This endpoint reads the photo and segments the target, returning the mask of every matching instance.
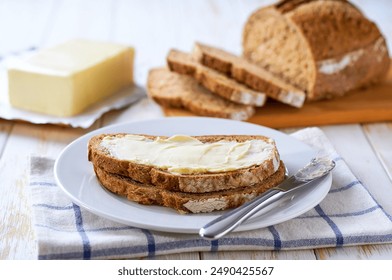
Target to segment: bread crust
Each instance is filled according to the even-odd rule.
[[[195,213],[210,212],[220,210],[224,210],[237,207],[266,191],[276,186],[285,179],[285,167],[281,161],[278,170],[262,182],[251,186],[229,190],[219,191],[207,193],[190,193],[171,191],[166,189],[158,188],[155,185],[145,184],[135,181],[128,177],[110,173],[101,168],[94,166],[94,170],[99,181],[103,187],[116,194],[125,197],[131,201],[146,205],[158,205],[173,208],[182,214],[189,213]]]
[[[186,109],[197,115],[240,120],[246,120],[252,116],[255,112],[254,106],[237,104],[212,93],[206,89],[199,85],[197,81],[189,76],[183,75],[173,72],[166,68],[154,68],[149,71],[147,86],[148,94],[154,101],[163,106],[168,107],[178,107]]]
[[[102,140],[105,136],[124,137],[125,133],[117,134],[103,134],[97,135],[91,138],[88,144],[88,159],[94,166],[102,169],[107,172],[120,175],[131,178],[135,181],[145,184],[153,185],[160,188],[172,191],[177,191],[193,193],[204,193],[238,188],[258,184],[262,182],[276,171],[277,165],[280,160],[280,157],[276,146],[273,152],[273,157],[266,159],[263,164],[231,171],[223,172],[200,174],[179,175],[170,173],[166,171],[152,166],[144,165],[124,160],[120,160],[112,156],[105,148],[100,145]],[[193,136],[202,142],[216,142],[221,140],[242,142],[254,139],[265,141],[271,141],[271,139],[263,136],[239,135],[232,136],[218,135],[213,135],[209,136]],[[158,136],[143,135],[144,137],[154,140]],[[168,137],[159,136],[163,139]]]
[[[317,77],[313,93],[309,98],[311,100],[319,100],[334,97],[341,96],[354,89],[370,86],[378,83],[384,79],[389,69],[390,59],[387,55],[386,46],[384,38],[380,37],[378,40],[363,48],[344,55],[337,56],[336,58],[317,62]],[[348,60],[349,58],[352,62],[342,69],[340,71],[338,66]]]

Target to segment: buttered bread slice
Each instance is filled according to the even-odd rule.
[[[247,187],[261,183],[277,171],[280,165],[280,157],[273,139],[263,136],[239,135],[230,135],[196,136],[192,137],[184,135],[175,135],[171,137],[130,134],[101,134],[90,139],[88,146],[88,157],[95,167],[110,173],[121,175],[143,184],[149,184],[165,190],[194,193],[203,193]]]

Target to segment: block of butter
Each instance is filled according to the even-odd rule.
[[[86,108],[123,88],[133,84],[133,70],[134,48],[117,44],[76,39],[42,51],[25,60],[19,62],[9,67],[8,72],[9,99],[12,106],[18,108],[40,113],[63,117],[72,116],[83,112]]]

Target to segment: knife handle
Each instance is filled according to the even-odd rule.
[[[268,206],[279,200],[285,193],[281,191],[276,189],[270,189],[261,196],[256,198],[252,200],[240,207],[228,212],[207,224],[199,230],[199,235],[204,238],[211,240],[217,239],[221,237],[230,232],[254,214],[262,210],[269,211]]]

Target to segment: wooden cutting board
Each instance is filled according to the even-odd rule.
[[[387,121],[392,121],[392,65],[385,81],[379,84],[366,89],[353,91],[342,97],[317,102],[307,103],[301,108],[297,109],[280,103],[269,100],[265,106],[257,109],[256,114],[247,121],[258,124],[274,128],[280,128],[297,127],[355,123],[365,123]],[[165,115],[170,116],[193,116],[195,115],[182,109],[164,108]]]

